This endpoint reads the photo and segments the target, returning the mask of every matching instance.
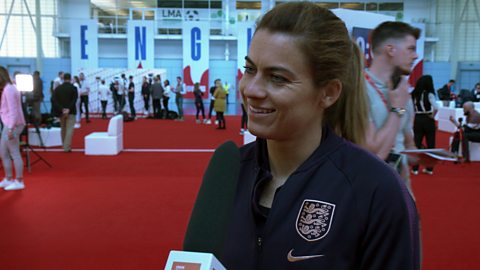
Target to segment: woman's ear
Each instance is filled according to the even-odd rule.
[[[339,79],[335,79],[330,81],[323,87],[321,96],[320,101],[320,106],[325,109],[329,107],[335,103],[338,99],[339,98],[342,91],[342,84]]]

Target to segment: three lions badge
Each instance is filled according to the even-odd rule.
[[[330,203],[314,200],[310,200],[306,199],[308,200],[304,200],[303,204],[299,212],[296,223],[296,229],[299,235],[304,239],[308,241],[315,241],[319,240],[323,238],[328,234],[333,218],[335,207],[335,205]]]

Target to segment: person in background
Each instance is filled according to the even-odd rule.
[[[203,100],[203,97],[204,93],[202,92],[200,88],[200,84],[198,82],[194,84],[194,88],[193,92],[195,97],[196,117],[196,124],[201,123],[201,122],[199,118],[199,113],[201,112],[202,114],[202,119],[204,124],[206,122],[205,115]]]
[[[86,122],[90,124],[89,115],[89,99],[90,87],[87,82],[85,78],[85,76],[83,72],[82,71],[79,75],[79,87],[80,103],[79,107],[80,109],[79,111],[80,117],[83,112],[82,107],[85,109],[85,114]]]
[[[473,102],[480,102],[480,83],[476,83],[475,88],[472,90]]]
[[[212,123],[211,118],[212,120],[212,113],[214,109],[215,100],[214,93],[217,87],[218,83],[221,83],[221,81],[220,79],[216,79],[214,82],[214,86],[211,87],[209,91],[210,99],[209,111],[208,115],[208,119],[206,124],[210,124]]]
[[[59,71],[58,73],[58,77],[56,77],[53,81],[53,85],[52,89],[54,90],[59,86],[62,84],[63,84],[64,77],[64,73],[63,71]],[[53,97],[53,93],[51,93],[52,95]]]
[[[135,85],[133,81],[133,76],[131,75],[129,76],[128,93],[128,99],[130,108],[131,116],[134,120],[136,117],[136,113],[134,104],[135,92]]]
[[[413,127],[414,111],[408,87],[409,87],[406,75],[410,74],[414,62],[418,57],[416,50],[416,42],[420,35],[420,30],[402,22],[388,22],[380,23],[371,33],[373,59],[370,68],[365,70],[365,84],[367,88],[370,110],[370,121],[366,137],[367,149],[390,164],[399,171],[408,188],[412,193],[409,172],[409,163],[407,157],[400,153],[404,150],[411,150],[416,149],[413,133]]]
[[[163,101],[163,106],[165,110],[165,113],[163,117],[166,119],[169,119],[168,112],[169,112],[169,108],[168,106],[170,97],[170,93],[174,91],[173,86],[171,86],[169,80],[165,80],[164,83],[164,89],[162,103]]]
[[[150,115],[149,111],[150,93],[151,84],[149,82],[146,76],[143,77],[141,93],[144,101],[144,117],[149,117]]]
[[[244,134],[248,129],[248,118],[244,102],[243,103],[243,99],[241,99],[241,107],[242,111],[241,124],[240,135],[244,135]]]
[[[160,119],[161,117],[161,99],[163,95],[164,89],[161,84],[161,79],[160,75],[158,75],[154,77],[154,81],[152,85],[150,90],[152,98],[153,112],[154,118]]]
[[[101,82],[99,89],[99,97],[101,104],[102,111],[102,115],[101,118],[103,119],[107,119],[106,108],[107,110],[108,98],[109,94],[110,96],[110,91],[106,84],[104,79],[102,79]]]
[[[81,98],[77,98],[79,99],[76,99],[76,107],[75,122],[74,127],[76,128],[80,128],[81,126]],[[81,93],[80,94],[81,84],[80,80],[78,76],[74,76],[74,81],[73,85],[77,90],[78,97],[80,97]]]
[[[118,113],[120,114],[122,113],[126,103],[126,99],[125,97],[127,93],[128,90],[127,85],[127,81],[126,76],[125,74],[121,74],[121,78],[119,80],[119,86],[117,92],[117,97],[119,104],[119,108]]]
[[[455,80],[451,79],[450,81],[441,88],[439,89],[437,93],[438,95],[438,99],[442,101],[444,107],[448,107],[451,100],[455,100],[456,98],[454,91]]]
[[[114,78],[110,85],[110,90],[112,94],[113,102],[114,114],[118,114],[119,113],[120,103],[120,96],[118,95],[118,91],[120,87],[118,77],[117,77],[115,78]]]
[[[23,161],[20,152],[20,136],[26,125],[22,107],[21,96],[15,85],[13,84],[6,68],[0,65],[0,93],[1,97],[0,102],[0,118],[2,123],[2,127],[0,145],[0,155],[2,162],[5,175],[4,179],[0,183],[0,188],[4,188],[6,190],[17,190],[24,189],[25,185],[23,179]],[[15,170],[16,178],[13,179],[12,159]]]
[[[223,85],[223,87],[226,93],[226,103],[228,106],[229,102],[228,98],[229,94],[230,86],[228,82],[225,82]]]
[[[64,83],[57,88],[54,93],[53,100],[53,105],[55,116],[60,118],[61,136],[64,152],[71,152],[71,143],[74,131],[75,120],[75,116],[77,112],[77,108],[76,104],[78,99],[78,91],[76,87],[70,82],[72,76],[68,73],[64,73]]]
[[[434,116],[438,110],[436,102],[434,86],[432,77],[429,75],[424,75],[417,80],[415,88],[411,94],[414,107],[415,115],[413,127],[415,144],[418,149],[424,148],[422,142],[425,137],[427,148],[435,148],[435,139],[436,129]],[[433,174],[433,167],[426,167],[422,172],[431,175]],[[412,168],[412,173],[417,176],[418,173],[419,165],[414,165]]]
[[[464,137],[466,141],[464,144],[465,147],[463,155],[466,162],[470,162],[469,146],[468,142],[480,143],[480,113],[476,110],[473,102],[469,101],[463,104],[463,108],[464,114],[466,118],[466,123],[462,125],[462,124],[457,121],[453,116],[450,116],[449,119],[458,129],[463,129]],[[459,145],[452,147],[453,148],[459,149]]]
[[[40,107],[44,97],[43,90],[43,82],[41,78],[40,77],[40,72],[36,70],[33,74],[33,80],[34,86],[33,90],[32,109],[32,114],[34,123],[37,127],[41,122],[41,111]]]
[[[218,126],[217,129],[226,129],[226,122],[224,116],[224,115],[226,108],[226,92],[223,87],[221,83],[217,83],[216,88],[214,94],[215,102],[214,107],[217,117],[218,122]]]
[[[273,269],[278,270],[296,269],[375,270],[420,270],[418,247],[418,219],[414,202],[398,175],[381,160],[363,148],[368,124],[368,103],[362,73],[362,54],[351,38],[343,21],[330,11],[312,2],[287,2],[275,6],[258,21],[245,62],[245,72],[239,84],[239,89],[247,110],[249,131],[257,137],[256,141],[243,146],[240,150],[241,159],[236,189],[220,261],[229,270]]]
[[[174,91],[175,93],[175,99],[178,110],[178,119],[176,120],[182,121],[184,120],[183,109],[183,95],[186,93],[184,85],[180,76],[177,76],[177,86],[176,86]]]

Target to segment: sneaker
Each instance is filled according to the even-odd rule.
[[[201,122],[201,120],[197,119],[196,122],[198,124],[202,123]]]
[[[207,119],[203,119],[203,124],[207,124],[208,120]]]
[[[418,175],[418,170],[413,170],[410,172],[414,175]]]
[[[212,123],[210,119],[209,119],[204,123],[207,124],[211,124]]]
[[[219,121],[218,123],[218,120],[215,120],[215,125],[218,125]]]
[[[4,188],[12,184],[14,182],[11,180],[9,180],[5,178],[0,182],[0,188]]]
[[[427,169],[423,169],[422,172],[429,175],[433,175],[433,171]]]
[[[80,128],[81,126],[81,124],[79,123],[75,123],[74,126],[74,128]]]
[[[11,182],[13,183],[4,188],[4,190],[10,191],[15,190],[20,190],[25,188],[25,186],[22,180],[22,182],[21,182],[17,180],[15,180]]]

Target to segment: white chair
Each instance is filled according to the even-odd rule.
[[[110,119],[107,132],[95,132],[90,134],[85,137],[85,155],[116,155],[123,150],[123,115],[116,115]]]
[[[480,161],[480,143],[469,142],[470,162],[471,161]]]

